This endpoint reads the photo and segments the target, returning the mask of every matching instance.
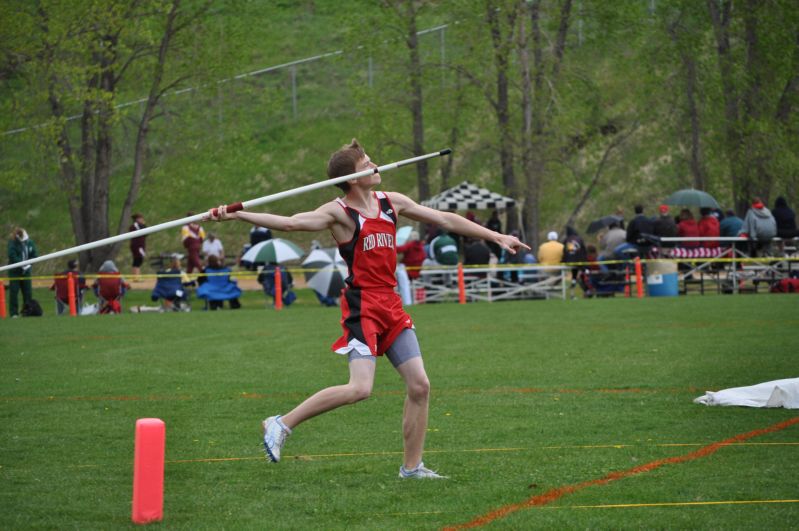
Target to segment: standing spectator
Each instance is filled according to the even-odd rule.
[[[732,209],[726,211],[726,214],[724,218],[720,223],[720,236],[725,237],[737,237],[744,221],[736,215]]]
[[[644,215],[644,210],[643,206],[639,204],[634,206],[635,216],[628,225],[626,235],[626,241],[631,244],[636,246],[642,255],[651,248],[652,242],[645,236],[654,234],[654,224],[652,219]]]
[[[608,232],[603,235],[600,239],[600,251],[599,260],[605,260],[612,259],[614,254],[614,250],[619,246],[626,243],[626,231],[621,227],[620,223],[610,223]]]
[[[418,231],[412,231],[407,242],[403,245],[397,246],[396,251],[402,254],[402,258],[401,263],[405,265],[409,279],[415,279],[419,277],[421,272],[420,270],[425,258],[425,254],[424,245],[420,239]]]
[[[564,248],[562,261],[565,263],[583,263],[587,261],[587,250],[584,241],[573,227],[567,225],[566,232],[567,236],[564,242]],[[580,271],[587,269],[586,265],[572,267],[572,287],[575,286]]]
[[[775,219],[777,228],[777,236],[784,239],[794,238],[799,236],[799,232],[797,228],[795,212],[789,207],[785,198],[781,196],[776,199],[772,213]]]
[[[33,301],[31,276],[32,266],[27,264],[26,266],[9,270],[10,298],[10,314],[12,318],[19,317],[18,296],[20,289],[22,292],[23,304],[23,308]],[[22,228],[18,227],[12,233],[7,246],[8,264],[19,263],[38,256],[35,244],[29,237],[26,231]]]
[[[499,218],[498,210],[494,209],[489,219],[486,224],[486,228],[493,231],[498,233],[502,233],[502,224]],[[487,242],[488,247],[491,251],[496,257],[498,260],[501,256],[501,247],[497,244],[493,242]]]
[[[678,230],[678,236],[683,238],[694,237],[700,237],[699,226],[695,220],[692,212],[689,209],[685,208],[681,210],[679,217],[680,221],[677,226]],[[695,248],[700,246],[700,242],[694,241],[687,242],[682,242],[680,246],[688,248]]]
[[[190,274],[196,269],[201,272],[203,268],[200,256],[203,241],[205,238],[205,231],[198,223],[194,222],[183,226],[181,230],[181,236],[184,248],[187,250],[187,273]],[[189,211],[186,216],[193,216],[194,212]]]
[[[698,224],[699,235],[702,237],[720,237],[720,225],[718,220],[710,207],[703,207],[699,210],[702,216]],[[705,241],[700,243],[706,248],[715,248],[719,247],[719,241]]]
[[[207,232],[207,239],[202,242],[202,252],[206,260],[211,256],[215,256],[222,262],[225,256],[222,242],[216,236],[214,232]]]
[[[678,231],[677,226],[673,219],[669,213],[669,207],[666,205],[660,205],[659,210],[660,216],[654,221],[653,226],[654,234],[661,238],[667,237],[668,238],[678,236]],[[660,244],[663,247],[672,247],[674,246],[673,242],[664,242]]]
[[[740,230],[740,236],[747,237],[750,241],[749,247],[751,256],[755,257],[759,251],[766,247],[772,238],[776,237],[777,233],[776,221],[774,217],[759,197],[756,197],[747,212]]]
[[[82,304],[83,293],[88,289],[84,276],[80,274],[77,260],[70,260],[67,264],[67,270],[57,274],[53,284],[51,285],[50,289],[55,291],[57,315],[61,315],[69,310],[69,284],[67,276],[71,273],[73,275],[76,304],[77,309],[79,312]]]
[[[439,229],[438,234],[430,243],[428,253],[429,257],[438,265],[457,265],[459,260],[459,256],[457,243],[451,235]]]
[[[141,266],[146,255],[146,235],[132,238],[130,241],[130,249],[132,257],[132,272],[134,281],[140,280]],[[129,227],[129,232],[140,230],[146,228],[145,220],[141,213],[135,213],[132,217],[133,224]]]
[[[464,260],[462,264],[480,267],[488,267],[488,266],[492,252],[486,243],[480,239],[466,238],[464,245]],[[471,273],[478,278],[486,278],[486,273]]]
[[[554,231],[550,231],[547,236],[547,242],[540,245],[538,251],[538,260],[541,265],[557,265],[562,262],[564,250],[564,245],[558,241],[558,234]]]
[[[272,239],[272,234],[270,229],[266,227],[257,226],[253,226],[249,232],[250,246],[254,246],[258,243]]]

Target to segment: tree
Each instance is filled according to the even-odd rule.
[[[121,0],[113,2],[78,2],[73,5],[39,2],[24,14],[32,21],[34,30],[28,49],[18,51],[27,61],[18,71],[35,97],[28,101],[34,110],[49,114],[50,119],[42,130],[55,149],[58,177],[67,196],[70,217],[77,245],[108,237],[110,233],[110,190],[115,171],[113,161],[117,153],[115,129],[123,112],[118,105],[120,94],[145,89],[148,95],[141,101],[141,114],[137,121],[132,157],[132,171],[116,228],[117,233],[125,232],[145,173],[148,134],[162,97],[186,79],[179,75],[165,81],[168,56],[175,46],[177,36],[195,23],[208,7],[208,3],[192,10],[182,9],[180,0],[160,1],[156,0],[127,2]],[[84,252],[81,257],[81,267],[94,269],[105,260],[117,254],[120,244]],[[69,130],[74,115],[79,116],[77,136]]]

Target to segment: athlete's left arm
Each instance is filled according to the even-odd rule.
[[[530,249],[530,247],[519,241],[516,237],[495,232],[454,213],[440,211],[421,205],[404,195],[396,192],[387,192],[387,195],[398,214],[416,221],[439,226],[446,231],[463,235],[468,237],[481,239],[495,243],[513,253],[518,249]]]

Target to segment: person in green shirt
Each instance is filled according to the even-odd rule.
[[[31,264],[23,267],[9,270],[10,298],[10,313],[11,317],[19,317],[18,294],[21,289],[23,300],[23,306],[32,300]],[[38,256],[35,244],[28,236],[27,232],[23,228],[19,227],[12,231],[11,238],[8,242],[7,251],[9,264],[19,263]]]

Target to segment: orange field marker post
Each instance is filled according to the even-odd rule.
[[[153,418],[143,418],[136,421],[135,438],[132,512],[132,521],[137,524],[145,524],[163,520],[164,467],[165,451],[165,424],[161,419]]]
[[[457,274],[458,282],[459,304],[466,304],[465,284],[463,264],[460,261],[458,264],[458,272]]]
[[[625,298],[631,297],[630,296],[630,272],[629,263],[625,263],[625,273],[624,290],[624,294]]]
[[[70,316],[77,317],[76,292],[76,287],[75,278],[72,272],[67,273],[68,300]]]
[[[282,297],[282,277],[281,273],[280,266],[276,266],[274,273],[275,276],[274,281],[275,303],[274,304],[276,310],[281,310],[283,306]]]
[[[0,318],[4,319],[7,317],[6,308],[5,283],[3,278],[0,278]]]
[[[644,295],[643,290],[643,285],[642,266],[641,262],[640,257],[635,257],[635,272],[637,292],[637,298],[643,298]]]

